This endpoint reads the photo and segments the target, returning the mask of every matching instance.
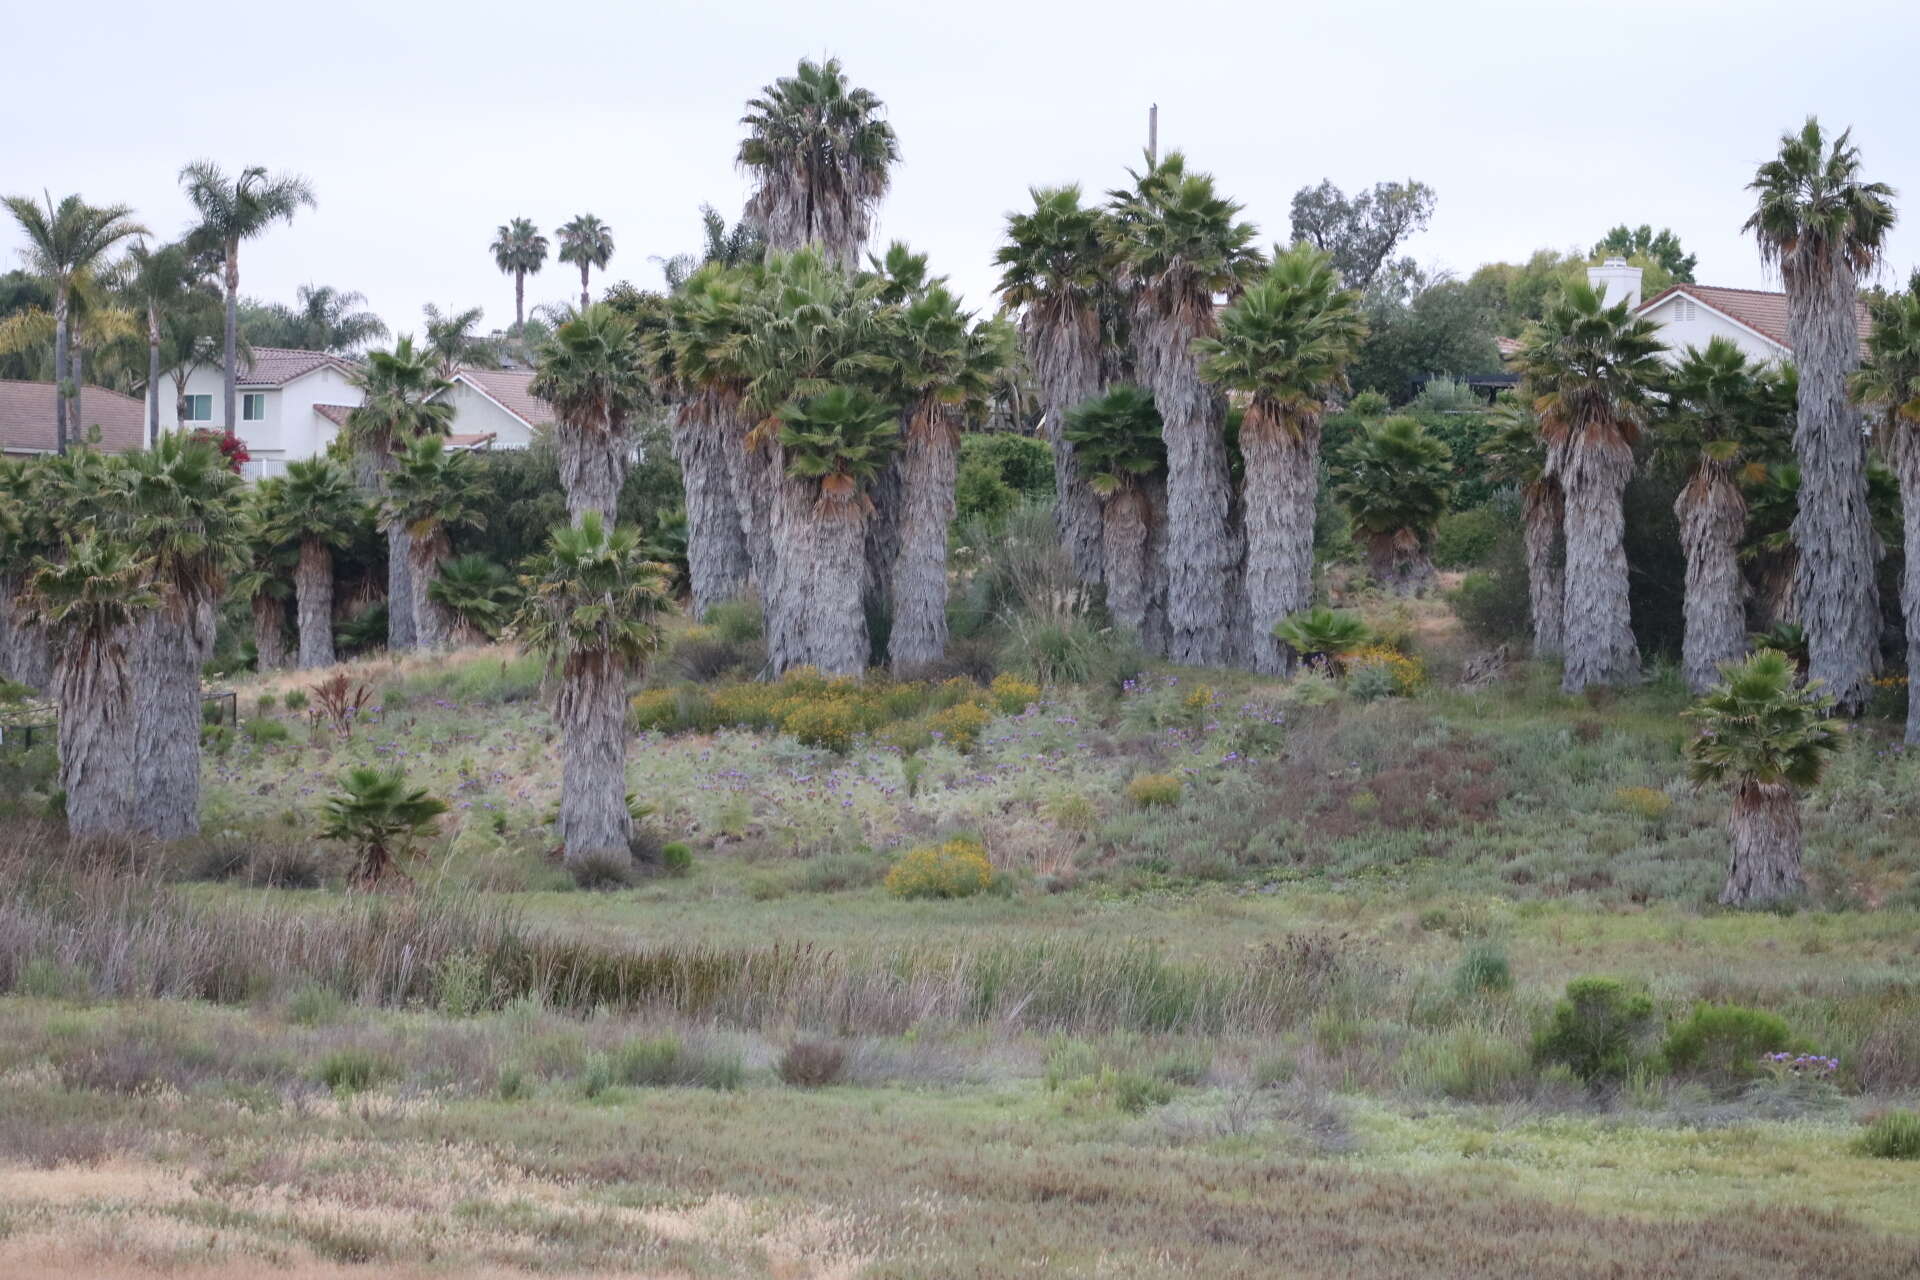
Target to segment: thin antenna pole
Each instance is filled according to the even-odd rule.
[[[1156,103],[1150,105],[1149,116],[1149,133],[1148,146],[1149,168],[1157,166],[1158,107]]]

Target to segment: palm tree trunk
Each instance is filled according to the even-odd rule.
[[[1099,393],[1102,379],[1099,311],[1089,307],[1062,314],[1029,315],[1023,325],[1026,346],[1038,385],[1042,411],[1042,424],[1051,450],[1056,487],[1055,520],[1079,580],[1090,586],[1100,583],[1104,565],[1101,503],[1075,460],[1073,444],[1064,437],[1066,415],[1076,406]]]
[[[1785,782],[1768,783],[1749,780],[1742,780],[1734,790],[1729,821],[1732,849],[1727,879],[1719,900],[1722,904],[1733,905],[1772,901],[1797,895],[1805,888],[1802,870],[1802,836],[1797,793]]]
[[[762,589],[770,669],[775,674],[812,661],[805,600],[819,552],[814,547],[814,486],[786,475],[784,450],[774,441],[760,446],[764,456],[759,465],[770,486],[759,501],[768,508],[770,544],[778,549],[772,558],[772,581]],[[854,587],[856,599],[861,585],[857,578]]]
[[[582,289],[581,300],[581,308],[583,312],[591,305],[590,298],[589,277],[590,265],[584,261],[580,264],[581,284]]]
[[[139,830],[162,840],[180,839],[198,833],[202,726],[201,667],[212,652],[215,620],[212,605],[187,605],[178,609],[162,607],[137,623],[131,663],[135,717],[134,814]]]
[[[571,523],[578,527],[588,510],[599,511],[607,528],[613,528],[619,495],[625,480],[629,462],[627,440],[606,430],[585,431],[562,422],[556,427],[555,440],[559,470]]]
[[[727,480],[732,493],[748,557],[750,578],[764,599],[769,595],[775,572],[776,551],[773,536],[773,512],[779,477],[773,466],[769,447],[764,442],[748,446],[749,427],[742,419],[737,397],[728,397],[717,415],[723,430]]]
[[[1149,519],[1147,495],[1138,484],[1130,484],[1107,497],[1103,506],[1103,574],[1106,585],[1106,606],[1114,624],[1131,632],[1144,646],[1147,640],[1152,593],[1151,568],[1149,561]]]
[[[624,673],[612,655],[603,652],[577,656],[569,660],[555,709],[562,736],[563,773],[557,827],[567,865],[576,867],[593,857],[630,858],[631,817],[626,802],[626,705]]]
[[[804,570],[805,585],[795,601],[802,615],[799,630],[805,638],[806,662],[828,675],[858,675],[866,670],[870,656],[870,641],[862,599],[866,503],[860,496],[838,497],[824,495],[813,504],[809,544],[810,562]],[[810,490],[815,487],[809,482],[795,482]]]
[[[877,620],[883,636],[890,631],[895,605],[895,571],[901,548],[904,493],[904,461],[897,449],[880,470],[867,489],[869,507],[863,542],[864,573],[862,607],[871,631]],[[903,438],[908,427],[903,422],[902,433]]]
[[[250,599],[256,657],[256,669],[261,672],[284,670],[289,664],[284,619],[284,610],[280,600],[267,592],[259,592]]]
[[[1143,643],[1148,653],[1158,657],[1165,657],[1171,648],[1171,627],[1168,610],[1169,578],[1167,559],[1168,529],[1166,480],[1164,474],[1157,473],[1140,481],[1146,500],[1148,539],[1146,555],[1149,586],[1146,628]],[[1242,574],[1242,591],[1246,580]]]
[[[148,366],[147,391],[149,426],[149,448],[157,446],[160,430],[160,380],[161,376],[160,337],[160,312],[157,304],[150,300],[148,306]]]
[[[68,380],[70,403],[69,420],[72,436],[75,440],[86,438],[86,431],[82,400],[84,378],[84,348],[77,342],[70,347]]]
[[[1545,660],[1557,658],[1562,654],[1565,602],[1562,536],[1565,516],[1563,492],[1556,481],[1543,479],[1527,487],[1523,500],[1524,550],[1529,588],[1534,658]]]
[[[415,648],[419,643],[419,628],[412,582],[412,539],[403,525],[396,523],[387,527],[388,555],[388,648],[397,653]]]
[[[515,297],[516,311],[515,334],[524,337],[524,282],[526,273],[522,270],[515,270]]]
[[[1422,595],[1430,586],[1436,572],[1424,541],[1416,530],[1408,528],[1370,532],[1366,534],[1369,575],[1390,594],[1403,597]]]
[[[1277,623],[1311,604],[1314,519],[1321,426],[1316,415],[1283,422],[1259,405],[1248,406],[1240,435],[1245,477],[1243,484],[1247,546],[1246,589],[1251,621],[1248,642],[1253,670],[1263,674],[1284,676],[1292,672],[1295,654],[1272,634]]]
[[[1796,594],[1809,644],[1809,678],[1821,680],[1842,711],[1856,714],[1865,704],[1876,665],[1879,618],[1873,537],[1867,503],[1866,438],[1847,391],[1847,380],[1859,362],[1854,276],[1838,261],[1816,274],[1797,268],[1790,253],[1785,260],[1789,334],[1799,372],[1798,409],[1794,446],[1802,471],[1799,507],[1793,525],[1793,540],[1800,552]]]
[[[18,576],[0,574],[0,678],[24,685],[36,692],[46,692],[50,686],[53,672],[46,630],[27,621],[18,607],[22,579]]]
[[[223,329],[223,353],[224,367],[223,388],[225,433],[231,435],[235,432],[237,419],[237,309],[239,292],[238,239],[230,239],[225,246],[225,309]]]
[[[1592,686],[1618,686],[1637,679],[1640,661],[1631,625],[1622,497],[1633,467],[1632,451],[1623,441],[1594,439],[1577,430],[1557,452],[1557,476],[1565,495],[1566,574],[1565,579],[1563,692],[1576,693]]]
[[[1686,561],[1684,609],[1683,673],[1690,689],[1698,695],[1719,681],[1719,666],[1744,656],[1747,646],[1743,596],[1745,583],[1738,560],[1738,544],[1744,532],[1746,507],[1728,463],[1702,458],[1674,504]]]
[[[132,829],[135,737],[133,692],[126,630],[117,629],[107,636],[73,636],[63,647],[54,682],[59,714],[58,747],[60,785],[64,792],[68,831],[76,836],[124,833]]]
[[[429,534],[412,533],[408,549],[410,585],[418,648],[429,651],[443,650],[449,645],[453,627],[445,609],[430,597],[430,587],[439,575],[439,565],[450,555],[450,547],[444,529],[437,527]]]
[[[958,438],[953,412],[945,406],[922,405],[909,421],[900,460],[899,548],[892,575],[892,623],[888,651],[895,674],[905,674],[944,658],[948,637],[947,612],[948,577],[947,566],[948,530],[954,517]]]
[[[728,469],[726,428],[720,415],[726,410],[708,394],[698,393],[678,407],[673,420],[671,447],[681,470],[688,526],[688,557],[695,618],[703,617],[713,605],[744,596],[749,569],[748,549]]]
[[[332,626],[334,573],[332,551],[321,539],[304,539],[301,544],[296,572],[296,602],[299,652],[298,669],[306,670],[334,665],[335,660]]]
[[[68,419],[68,397],[70,342],[70,285],[63,279],[56,287],[55,306],[55,349],[54,353],[56,452],[61,455],[67,454],[70,438],[70,425]]]
[[[1896,427],[1892,452],[1902,498],[1905,555],[1902,586],[1902,606],[1908,649],[1908,707],[1904,739],[1909,745],[1920,741],[1920,433],[1911,427]]]

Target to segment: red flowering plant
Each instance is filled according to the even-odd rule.
[[[251,456],[243,440],[233,434],[212,429],[196,429],[191,433],[193,439],[213,443],[223,455],[230,470],[236,474],[240,474],[245,464],[251,460]]]

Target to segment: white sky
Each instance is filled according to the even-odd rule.
[[[584,210],[611,223],[617,247],[607,278],[659,285],[650,257],[695,248],[701,201],[736,216],[747,186],[732,164],[744,100],[804,56],[835,55],[887,104],[905,154],[877,232],[923,249],[977,307],[987,308],[1003,214],[1026,203],[1027,186],[1076,180],[1095,193],[1120,183],[1144,144],[1147,104],[1161,104],[1161,148],[1181,147],[1242,203],[1268,240],[1285,237],[1290,194],[1325,177],[1349,189],[1413,175],[1438,190],[1438,216],[1410,248],[1426,265],[1465,273],[1486,260],[1522,260],[1534,248],[1586,246],[1617,221],[1671,226],[1698,257],[1702,282],[1768,288],[1743,222],[1752,170],[1808,112],[1855,131],[1870,177],[1892,183],[1907,199],[1888,257],[1893,280],[1920,261],[1920,4],[1834,0],[1813,7],[1766,0],[1616,0],[1604,3],[1325,0],[1320,4],[1115,1],[1105,6],[985,0],[931,7],[860,0],[513,4],[399,0],[331,4],[87,2],[83,21],[63,6],[7,0],[0,17],[11,108],[0,132],[0,190],[127,201],[159,235],[178,234],[190,216],[175,175],[192,158],[302,172],[314,182],[320,206],[242,250],[242,292],[287,302],[303,281],[362,291],[397,333],[417,329],[421,304],[486,306],[488,327],[511,323],[512,288],[486,252],[496,225],[520,214],[548,229]],[[529,304],[578,296],[576,275],[554,263],[528,284]],[[20,237],[10,221],[0,229],[0,263],[16,265]]]

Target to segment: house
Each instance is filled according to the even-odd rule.
[[[1774,363],[1792,359],[1785,293],[1687,283],[1676,284],[1649,299],[1641,300],[1642,270],[1615,256],[1588,270],[1589,281],[1597,288],[1605,287],[1607,300],[1617,302],[1623,295],[1631,301],[1636,315],[1653,320],[1669,350],[1664,358],[1676,362],[1688,347],[1704,349],[1712,338],[1724,336],[1755,362]],[[1856,300],[1857,327],[1863,343],[1871,322],[1864,302]]]
[[[250,479],[283,474],[287,462],[322,454],[341,428],[346,411],[362,399],[352,380],[356,365],[330,353],[256,346],[250,363],[243,357],[237,379],[236,433],[252,457],[245,470]],[[180,405],[162,395],[162,429],[217,429],[224,426],[224,371],[217,365],[199,365],[189,373]]]
[[[452,380],[454,386],[440,395],[454,406],[455,413],[450,444],[458,444],[463,437],[489,435],[496,447],[518,449],[529,447],[535,433],[553,423],[554,415],[548,403],[531,394],[529,387],[536,374],[529,370],[462,368]]]
[[[0,380],[0,454],[13,457],[56,453],[56,383]],[[98,447],[106,452],[124,452],[141,448],[146,440],[147,414],[143,401],[101,387],[87,385],[78,396],[78,418],[70,420],[69,438],[75,442],[87,440],[95,427],[99,432]]]

